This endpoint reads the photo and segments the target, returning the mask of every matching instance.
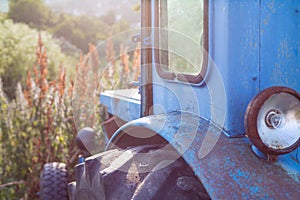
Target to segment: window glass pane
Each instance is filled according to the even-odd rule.
[[[203,44],[203,36],[204,0],[190,0],[186,1],[180,0],[168,0],[167,3],[161,3],[161,26],[170,30],[168,34],[168,40],[167,45],[169,50],[168,61],[168,71],[175,73],[180,73],[184,74],[197,75],[201,72],[202,65],[203,55],[193,55],[197,57],[197,64],[193,63],[193,64],[190,63],[190,59],[187,59],[186,56],[179,55],[171,51],[170,50],[176,46],[176,48],[181,48],[181,51],[185,52],[184,55],[192,55],[200,51],[195,51],[195,46]],[[178,34],[183,35],[188,38],[181,39],[184,37],[182,36],[178,37]],[[164,11],[168,13],[167,14],[163,14]],[[176,31],[175,35],[173,31]]]

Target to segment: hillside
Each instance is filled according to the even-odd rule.
[[[139,0],[108,0],[110,1],[88,0],[83,1],[81,0],[45,0],[47,5],[54,10],[59,11],[65,12],[76,15],[87,14],[87,15],[100,16],[108,14],[106,13],[112,12],[116,14],[117,20],[122,19],[132,24],[138,24],[140,20],[139,13],[132,9],[138,4],[139,4]]]

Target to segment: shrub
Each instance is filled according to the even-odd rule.
[[[74,141],[76,130],[72,115],[71,105],[72,89],[72,82],[66,84],[66,70],[61,66],[59,71],[58,80],[47,81],[48,68],[47,55],[41,39],[39,39],[39,44],[36,53],[36,61],[33,66],[33,70],[28,70],[25,90],[19,83],[16,92],[16,99],[10,102],[4,94],[2,85],[0,88],[0,108],[1,112],[0,121],[0,142],[1,146],[0,175],[0,184],[12,181],[18,183],[12,188],[0,188],[0,199],[15,199],[20,198],[25,195],[25,199],[37,199],[36,195],[39,189],[39,174],[43,165],[48,162],[61,161],[65,161],[71,166],[77,161],[77,157],[79,152],[75,145]]]
[[[21,84],[24,85],[26,78],[26,71],[32,68],[33,62],[35,58],[36,44],[37,39],[38,41],[38,31],[30,28],[26,24],[14,23],[10,20],[5,20],[0,23],[0,76],[3,81],[3,89],[7,95],[8,98],[11,99],[15,98],[15,88],[17,87],[17,83],[21,81]],[[58,71],[58,67],[61,63],[69,69],[72,69],[72,66],[75,66],[77,61],[71,56],[65,56],[62,52],[59,46],[58,41],[54,40],[51,35],[45,32],[40,32],[43,37],[44,45],[47,50],[47,66],[49,73],[47,79],[55,79]]]
[[[121,45],[120,54],[116,59],[112,41],[107,41],[106,56],[106,63],[109,63],[109,67],[101,73],[97,73],[100,61],[95,46],[90,45],[90,53],[88,57],[81,57],[80,62],[76,69],[77,76],[76,81],[80,83],[74,91],[74,82],[71,78],[67,78],[66,68],[60,65],[57,78],[49,78],[48,70],[49,64],[45,47],[40,36],[35,54],[35,61],[32,68],[28,69],[24,87],[19,83],[15,92],[16,98],[12,101],[7,98],[3,89],[1,78],[0,79],[0,191],[0,199],[38,199],[37,193],[39,190],[39,178],[40,172],[44,164],[48,162],[66,162],[68,167],[72,169],[77,162],[77,159],[80,153],[75,144],[75,136],[77,132],[76,128],[82,128],[82,126],[92,126],[97,132],[101,131],[101,125],[106,116],[105,108],[99,105],[99,99],[95,97],[94,102],[88,101],[87,97],[94,97],[95,91],[101,92],[105,89],[123,88],[127,87],[129,80],[137,80],[139,75],[140,52],[139,45],[130,57],[126,48]],[[75,111],[80,117],[85,118],[85,124],[76,124],[73,115]],[[101,134],[99,142],[99,151],[103,150],[105,140]],[[87,109],[96,109],[96,112],[87,112]]]

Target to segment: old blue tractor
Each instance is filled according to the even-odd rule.
[[[64,166],[59,163],[46,164],[42,175],[41,190],[41,199],[47,199],[48,191],[53,192],[51,199],[106,199],[110,200],[183,199],[300,199],[300,20],[300,0],[250,0],[190,0],[186,1],[170,0],[141,0],[141,28],[127,33],[132,38],[129,43],[141,42],[141,70],[139,82],[133,84],[138,87],[103,91],[100,96],[100,103],[106,107],[109,114],[104,126],[107,137],[106,150],[102,153],[87,157],[75,167],[75,181],[68,184],[68,196],[65,180],[61,181],[59,177],[65,176]],[[78,132],[82,141],[89,135],[94,134],[91,129],[85,128]],[[52,187],[43,179],[48,172],[60,174],[52,177]],[[63,194],[60,198],[54,194]],[[83,145],[87,150],[89,145]]]

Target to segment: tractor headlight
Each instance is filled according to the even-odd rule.
[[[262,91],[249,103],[245,117],[245,127],[247,135],[253,144],[261,151],[268,154],[273,155],[289,153],[299,146],[300,142],[300,94],[290,88],[282,87],[272,87]]]

